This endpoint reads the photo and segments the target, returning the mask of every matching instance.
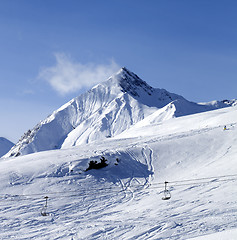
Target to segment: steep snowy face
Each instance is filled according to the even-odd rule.
[[[123,92],[127,92],[131,94],[134,97],[138,97],[141,95],[139,94],[144,94],[144,92],[150,95],[154,92],[154,89],[150,86],[144,81],[140,79],[137,75],[131,72],[127,69],[125,67],[121,69],[116,76],[116,77]]]
[[[0,157],[1,157],[9,151],[14,145],[12,142],[5,138],[1,137],[0,138]]]
[[[97,85],[87,92],[73,99],[52,113],[49,117],[42,121],[34,128],[25,133],[24,135],[15,146],[5,157],[23,155],[35,152],[54,149],[64,148],[105,138],[114,136],[122,132],[145,117],[149,115],[159,108],[165,106],[170,100],[179,95],[169,94],[167,91],[154,89],[147,84],[136,75],[123,67],[119,72],[111,77],[107,81]]]
[[[172,93],[169,92],[164,89],[154,88],[150,86],[144,81],[141,79],[135,74],[131,72],[127,69],[126,68],[122,68],[115,77],[116,78],[118,82],[122,92],[127,93],[140,102],[150,107],[156,107],[161,108],[163,107],[172,101],[179,99],[184,100],[185,100],[182,96]]]

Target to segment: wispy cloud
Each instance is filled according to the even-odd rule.
[[[38,77],[48,82],[59,94],[63,95],[74,92],[84,87],[89,87],[99,82],[104,81],[110,76],[114,73],[120,68],[118,64],[114,61],[112,61],[108,64],[91,64],[93,63],[85,64],[81,64],[83,63],[73,61],[69,56],[63,53],[56,53],[55,56],[56,60],[56,64],[50,67],[46,67],[41,70]]]

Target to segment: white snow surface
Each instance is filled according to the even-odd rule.
[[[7,139],[3,137],[0,137],[0,158],[8,152],[14,145],[12,142]]]
[[[166,121],[160,121],[158,111],[162,111],[163,117],[170,107],[173,111],[177,106],[175,101],[162,109],[157,109],[154,113],[117,136],[74,146],[69,148],[39,152],[23,156],[0,159],[0,239],[42,239],[92,239],[165,240],[191,239],[195,240],[210,239],[236,239],[237,219],[237,190],[236,186],[237,176],[237,106],[226,108],[174,118],[167,117]],[[86,171],[90,161],[98,161],[102,155],[107,159],[108,167]],[[164,186],[164,181],[168,181],[168,189],[171,193],[171,200],[162,201]],[[43,216],[39,213],[45,204],[44,196],[48,196],[47,216]]]
[[[237,229],[231,229],[233,230],[228,230],[212,234],[206,235],[200,237],[196,237],[189,240],[233,240],[237,239]]]
[[[87,92],[73,99],[61,107],[44,120],[40,122],[37,126],[25,133],[18,142],[4,157],[23,155],[36,152],[57,149],[62,149],[87,143],[91,143],[100,140],[113,137],[123,132],[153,113],[152,117],[157,121],[162,122],[172,118],[211,110],[234,105],[235,101],[230,101],[205,103],[199,104],[188,101],[181,96],[167,91],[163,89],[155,89],[142,80],[135,74],[123,67],[121,70],[106,81],[97,85]]]

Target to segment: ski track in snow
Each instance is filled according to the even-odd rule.
[[[61,226],[65,236],[61,234],[58,239],[67,239],[70,235],[77,239],[117,239],[118,235],[122,233],[121,237],[125,239],[166,239],[166,232],[173,231],[173,236],[170,236],[169,239],[187,239],[181,236],[195,236],[194,233],[213,231],[213,223],[209,226],[201,220],[207,217],[217,219],[218,215],[222,218],[230,218],[227,224],[221,223],[214,224],[215,229],[219,231],[230,228],[230,226],[236,227],[236,209],[232,209],[220,211],[214,210],[211,212],[208,206],[208,199],[196,200],[190,205],[187,197],[190,193],[191,189],[187,191],[188,195],[184,193],[185,198],[187,198],[187,202],[177,204],[174,202],[179,200],[175,200],[166,206],[160,200],[156,199],[158,205],[163,205],[163,211],[158,211],[149,217],[149,210],[142,218],[142,214],[136,221],[130,213],[123,217],[123,213],[122,209],[131,207],[136,201],[134,197],[129,196],[129,189],[132,179],[124,184],[124,191],[121,191],[121,197],[120,199],[117,192],[113,193],[105,190],[105,195],[100,194],[96,197],[96,190],[80,200],[77,198],[70,204],[71,198],[74,199],[72,195],[68,200],[69,204],[63,203],[60,209],[52,209],[56,198],[49,199],[49,210],[52,215],[45,218],[39,215],[39,211],[44,204],[44,201],[36,199],[35,201],[31,199],[25,200],[17,206],[6,206],[4,202],[5,210],[0,204],[1,212],[8,217],[2,218],[2,223],[6,222],[8,226],[1,226],[1,229],[8,228],[8,236],[10,240],[12,230],[21,232],[21,229],[24,228],[25,233],[29,230],[25,237],[18,236],[18,239],[36,238],[43,239],[47,238],[46,234],[40,233],[37,229],[48,232],[48,225],[57,225],[57,222],[63,222],[65,226]],[[84,231],[89,227],[90,231],[90,236],[84,238],[77,232]],[[66,225],[70,226],[73,225],[75,229],[71,234]],[[9,217],[10,213],[17,213],[17,217]],[[186,215],[186,212],[194,211],[194,215]],[[122,237],[132,231],[132,236]],[[82,226],[78,229],[75,225]],[[137,229],[136,225],[142,228]],[[32,218],[33,215],[38,216]],[[22,221],[22,219],[30,219]],[[185,211],[181,210],[184,207]],[[32,232],[32,225],[34,230]]]
[[[153,161],[153,151],[150,147],[146,146],[142,148],[142,154],[145,160],[147,167],[148,165],[148,170],[152,173],[149,176],[148,184],[150,185],[153,179],[153,175],[152,177],[154,170],[154,168],[152,163]]]

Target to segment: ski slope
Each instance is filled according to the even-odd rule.
[[[213,236],[224,236],[220,239],[235,239],[237,226],[237,190],[236,186],[237,176],[237,106],[175,118],[162,122],[155,122],[155,117],[149,116],[118,136],[65,149],[46,151],[20,156],[16,158],[0,159],[0,239],[127,239],[131,240],[158,239],[214,239]],[[99,161],[100,156],[104,156],[108,161],[108,166],[101,169],[85,171],[90,161]],[[168,181],[168,187],[172,196],[170,200],[163,201],[164,181]],[[48,196],[47,216],[42,216],[40,213],[45,204],[45,196]],[[222,130],[226,124],[228,130]]]
[[[212,240],[220,240],[229,239],[229,240],[233,239],[237,239],[237,229],[231,229],[233,230],[229,230],[225,231],[212,234],[206,235],[200,237],[192,238],[192,240],[207,240],[205,239]]]

